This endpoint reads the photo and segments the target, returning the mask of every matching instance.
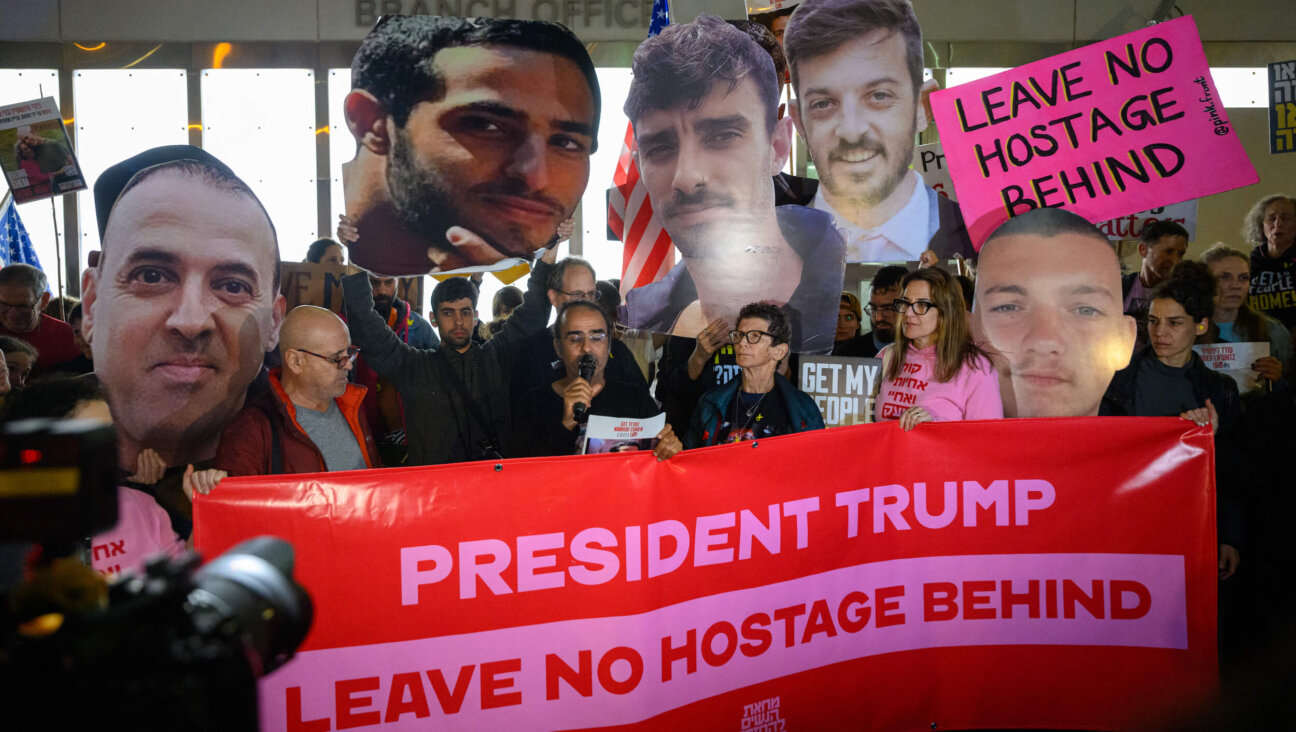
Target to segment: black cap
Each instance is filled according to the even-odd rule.
[[[203,149],[189,145],[173,145],[153,148],[111,166],[100,175],[95,184],[94,194],[99,234],[102,241],[111,212],[122,192],[137,174],[146,169],[175,161],[190,160],[217,167],[229,172],[231,176],[237,178],[227,165]]]

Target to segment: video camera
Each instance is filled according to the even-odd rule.
[[[91,569],[41,572],[0,598],[0,687],[9,700],[4,711],[8,721],[24,719],[35,729],[74,729],[116,721],[133,730],[257,730],[257,679],[288,662],[305,636],[313,620],[313,606],[305,590],[292,579],[293,553],[290,544],[270,536],[246,541],[200,568],[197,555],[151,561],[142,575],[126,574],[106,587],[106,602],[97,601],[103,583]],[[5,425],[0,435],[0,542],[30,540],[40,543],[44,557],[68,555],[81,539],[115,525],[117,518],[116,441],[113,429],[93,422],[28,420]]]

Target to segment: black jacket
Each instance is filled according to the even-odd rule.
[[[1121,279],[1122,291],[1122,299],[1128,296],[1134,284],[1135,278],[1139,276],[1139,271],[1136,270],[1122,275]]]
[[[1233,428],[1241,414],[1241,403],[1236,381],[1206,367],[1199,356],[1194,352],[1186,375],[1190,382],[1193,394],[1199,405],[1204,406],[1206,399],[1210,399],[1219,416],[1219,429],[1222,432]],[[1136,414],[1134,404],[1135,383],[1140,365],[1145,358],[1155,358],[1154,350],[1148,347],[1136,353],[1128,366],[1115,374],[1102,400],[1098,414],[1108,416],[1148,416]]]
[[[511,430],[508,375],[524,340],[545,326],[550,306],[544,289],[552,266],[542,262],[535,264],[522,304],[516,309],[499,334],[482,346],[472,344],[463,354],[444,346],[431,350],[415,349],[402,342],[373,309],[372,292],[366,272],[345,276],[342,281],[351,337],[376,373],[396,386],[404,405],[409,451],[408,465],[427,465],[482,459],[477,449],[483,439],[492,440],[499,453],[508,456],[506,441]],[[446,381],[445,366],[458,375],[489,424],[483,425],[471,417],[470,410],[455,387]]]
[[[1238,463],[1234,447],[1233,433],[1242,416],[1242,405],[1236,383],[1233,379],[1209,369],[1194,351],[1186,374],[1197,402],[1204,407],[1206,398],[1210,400],[1219,415],[1219,424],[1215,439],[1217,455],[1215,465],[1217,493],[1217,530],[1219,543],[1240,547],[1244,537],[1244,522],[1241,505],[1237,500],[1239,473],[1231,467]],[[1134,409],[1135,382],[1140,364],[1147,358],[1156,358],[1152,348],[1147,347],[1137,353],[1126,368],[1116,373],[1101,403],[1099,414],[1106,416],[1139,416]]]
[[[527,392],[539,386],[548,385],[565,375],[564,368],[555,348],[552,328],[544,328],[527,338],[520,347],[511,377],[512,397],[514,405]],[[609,358],[605,367],[607,378],[641,387],[646,391],[648,386],[634,356],[625,344],[609,335],[611,339]]]
[[[1250,255],[1251,281],[1249,304],[1254,309],[1277,319],[1289,328],[1296,326],[1296,247],[1290,247],[1279,259],[1267,256],[1265,244],[1254,248]]]

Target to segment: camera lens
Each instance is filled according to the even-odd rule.
[[[294,558],[292,547],[285,541],[272,537],[262,536],[240,543],[196,572],[194,576],[195,588],[188,596],[194,624],[201,635],[229,636],[240,642],[254,666],[253,671],[258,677],[270,672],[289,661],[307,633],[313,620],[313,606],[306,592],[292,577]]]

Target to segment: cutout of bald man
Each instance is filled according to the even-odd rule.
[[[256,196],[228,167],[203,150],[188,146],[169,146],[148,151],[108,168],[96,183],[95,194],[103,250],[97,266],[84,272],[82,333],[94,353],[95,373],[107,391],[118,431],[122,467],[132,470],[142,448],[153,448],[169,467],[211,460],[226,424],[242,408],[248,389],[261,371],[265,352],[275,347],[286,306],[279,289],[277,239],[273,225]],[[188,501],[168,502],[167,495],[158,494],[164,506],[188,513]],[[178,478],[170,497],[180,497]]]

